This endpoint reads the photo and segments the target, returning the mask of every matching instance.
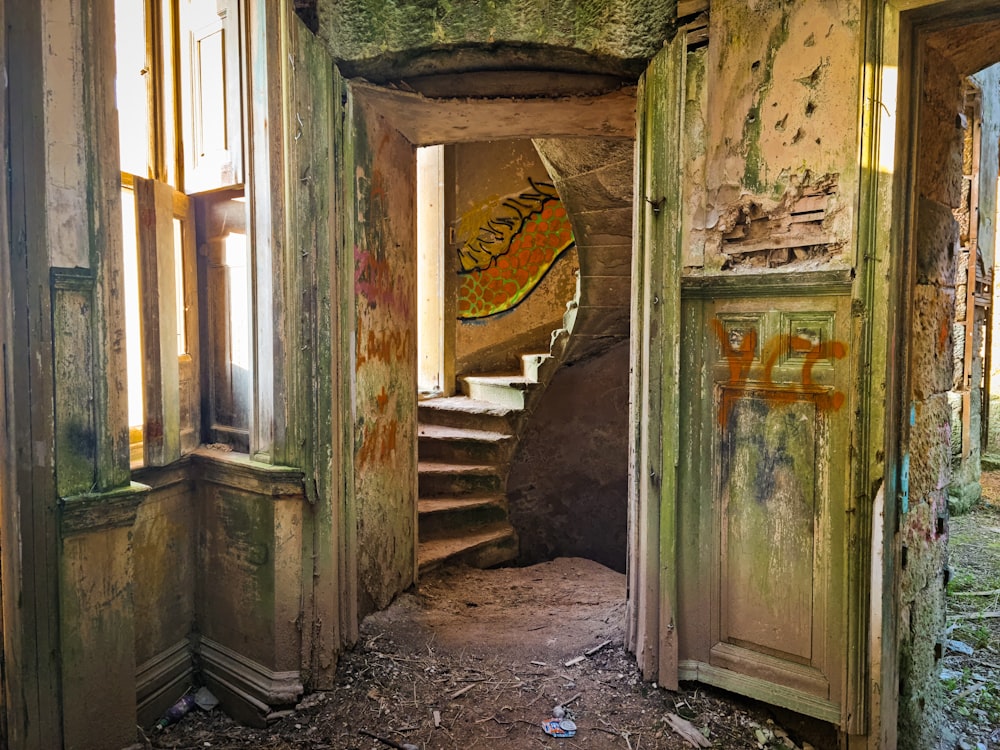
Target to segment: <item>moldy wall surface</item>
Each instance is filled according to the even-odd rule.
[[[668,34],[677,4],[671,0],[614,0],[598,3],[584,3],[577,0],[473,3],[435,2],[429,5],[411,0],[392,0],[385,2],[318,0],[319,36],[324,39],[344,74],[379,81],[406,75],[424,75],[439,72],[440,67],[459,65],[468,69],[524,69],[525,59],[534,59],[531,67],[567,70],[584,70],[637,76]]]

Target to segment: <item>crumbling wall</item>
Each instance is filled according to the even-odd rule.
[[[919,127],[915,248],[916,261],[911,298],[912,312],[909,372],[908,433],[904,438],[901,518],[899,536],[900,579],[898,588],[899,624],[899,746],[903,748],[933,747],[939,732],[944,698],[936,667],[944,624],[948,494],[951,471],[951,409],[947,395],[953,384],[953,330],[957,260],[960,246],[959,225],[954,212],[961,204],[964,135],[960,79],[954,65],[940,53],[930,48],[926,56]]]
[[[530,140],[460,144],[453,147],[454,179],[454,216],[446,217],[453,239],[446,249],[446,267],[457,269],[458,307],[455,350],[457,375],[499,371],[519,371],[521,353],[548,352],[551,332],[562,327],[562,316],[576,292],[576,276],[579,264],[572,236],[569,220],[548,175]],[[497,246],[497,256],[482,259],[485,272],[503,271],[504,288],[495,294],[500,306],[494,307],[494,287],[477,281],[481,266],[465,269],[460,254],[468,248],[474,251],[485,241]],[[476,311],[466,309],[484,296],[490,296]],[[509,298],[520,301],[504,310]],[[551,253],[552,260],[546,263],[545,252]]]
[[[987,168],[984,174],[980,172],[981,164],[989,164],[980,154],[982,146],[982,91],[972,78],[963,85],[964,109],[960,116],[963,136],[961,200],[954,213],[959,229],[959,250],[956,261],[955,302],[955,321],[953,325],[953,384],[949,396],[952,412],[952,475],[949,491],[949,510],[953,513],[964,512],[981,498],[980,469],[983,405],[983,349],[988,298],[984,293],[987,283],[987,267],[979,232],[993,227],[990,220],[984,227],[981,188],[992,181],[995,194],[995,179],[989,179],[994,171]],[[985,251],[991,254],[992,237]]]
[[[752,6],[738,2],[712,3],[708,50],[689,54],[685,118],[685,179],[684,262],[688,273],[758,273],[770,271],[813,270],[850,266],[853,260],[851,239],[857,172],[857,124],[851,114],[857,107],[858,4],[849,0],[827,0],[806,4],[769,0]]]

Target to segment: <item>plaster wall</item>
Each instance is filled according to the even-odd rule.
[[[859,57],[859,3],[854,0],[823,0],[807,3],[786,3],[774,0],[751,3],[725,1],[712,3],[708,49],[689,55],[685,118],[684,264],[688,274],[721,272],[758,273],[770,270],[812,270],[850,266],[853,260],[852,232],[857,179],[857,123],[844,114],[856,112],[859,83],[855,74]]]
[[[562,317],[567,305],[575,296],[579,264],[576,250],[574,246],[560,256],[530,294],[512,309],[483,318],[458,320],[456,327],[456,375],[463,375],[495,371],[519,371],[522,353],[548,352],[552,331],[562,327]],[[529,140],[461,144],[451,147],[454,167],[454,199],[446,204],[454,206],[455,215],[447,218],[447,224],[454,229],[454,240],[446,249],[448,268],[459,268],[456,251],[495,215],[504,216],[503,200],[532,190],[529,180],[550,184],[551,179]],[[464,275],[457,274],[456,288],[460,288]]]
[[[416,470],[416,316],[415,154],[412,146],[381,116],[354,99],[352,111],[354,130],[352,177],[355,224],[353,246],[355,269],[354,436],[355,488],[358,519],[359,615],[387,606],[394,596],[412,584],[415,576]]]
[[[507,485],[510,518],[518,533],[520,544],[519,564],[532,564],[563,556],[582,556],[625,573],[628,487],[628,413],[629,343],[624,341],[605,353],[557,371],[519,441]]]

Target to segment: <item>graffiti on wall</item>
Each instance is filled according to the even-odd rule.
[[[412,406],[403,395],[411,392],[405,379],[415,352],[415,338],[411,324],[416,313],[413,254],[400,251],[401,245],[390,217],[393,179],[376,169],[370,175],[359,167],[356,173],[359,234],[354,248],[355,334],[355,356],[357,412],[355,430],[355,456],[358,470],[392,467],[405,455],[397,450],[397,444],[406,441],[408,423],[399,416],[408,412]]]
[[[760,350],[761,378],[753,383],[761,386],[761,396],[769,405],[793,403],[802,399],[804,394],[809,394],[820,412],[838,411],[845,402],[845,393],[817,386],[813,380],[813,370],[819,362],[841,359],[846,356],[847,350],[845,343],[834,340],[826,340],[816,331],[804,331],[794,334],[780,334],[769,339]],[[741,328],[728,328],[721,320],[713,319],[712,325],[727,363],[729,374],[727,385],[743,386],[748,383],[752,365],[758,359],[758,331],[752,326]],[[782,355],[786,353],[802,361],[800,384],[774,383],[773,370]],[[724,397],[719,412],[719,425],[724,428],[727,424],[735,401]]]
[[[496,314],[514,308],[531,293],[559,257],[574,244],[574,239],[568,216],[553,184],[537,182],[529,178],[530,188],[520,194],[502,199],[458,251],[461,267],[458,297],[458,319],[474,319]]]

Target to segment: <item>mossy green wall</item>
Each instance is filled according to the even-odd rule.
[[[550,68],[573,58],[582,66],[584,58],[594,57],[593,69],[603,72],[630,71],[637,75],[670,33],[676,4],[673,0],[493,0],[489,2],[473,2],[401,0],[320,0],[318,4],[319,36],[325,40],[332,55],[348,74],[354,70],[371,78],[396,75],[407,69],[423,73],[437,72],[436,64],[427,60],[456,53],[449,64],[453,72],[468,68],[462,58],[482,60],[484,50],[493,61],[489,68]],[[546,49],[543,56],[530,50]],[[430,53],[424,62],[417,61]]]

